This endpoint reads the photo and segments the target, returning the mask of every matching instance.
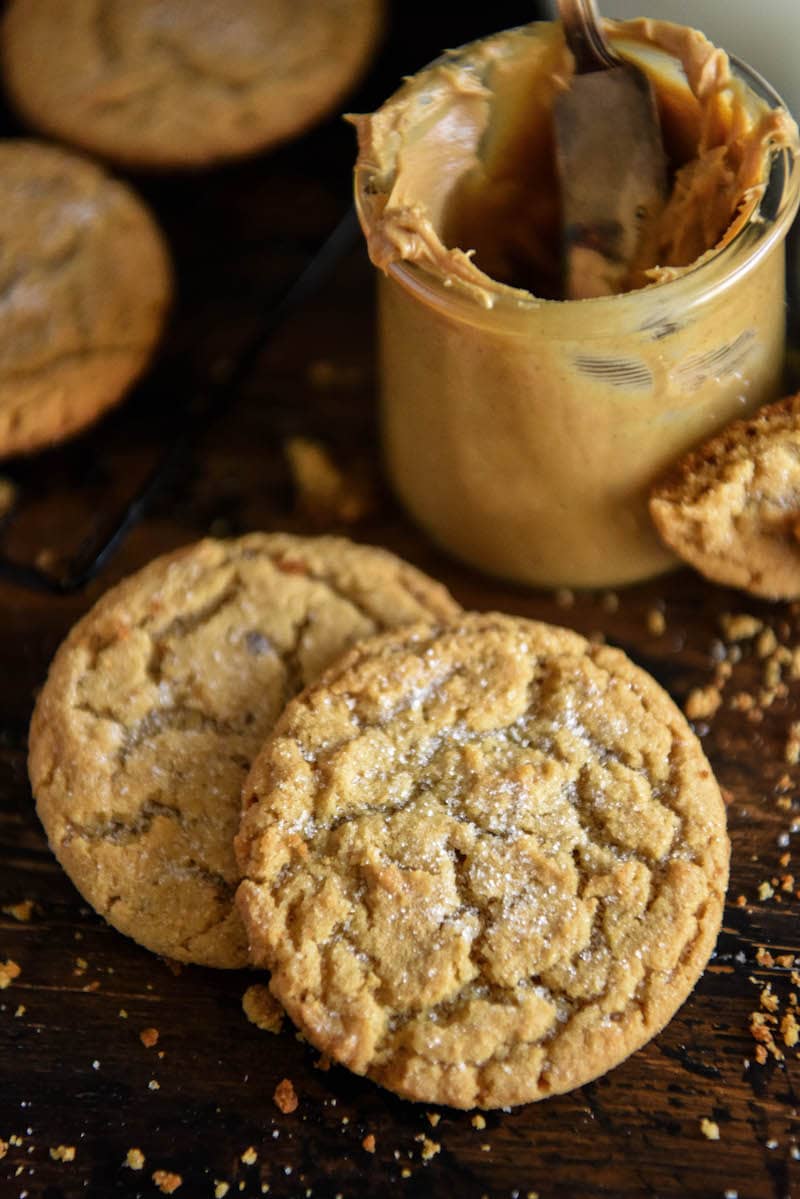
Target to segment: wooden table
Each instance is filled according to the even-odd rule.
[[[277,330],[233,403],[197,439],[155,504],[99,578],[74,596],[57,598],[0,585],[0,963],[12,958],[22,971],[0,995],[0,1136],[8,1145],[0,1164],[0,1199],[93,1199],[159,1195],[151,1175],[161,1169],[181,1175],[180,1197],[229,1196],[543,1196],[738,1196],[742,1199],[800,1194],[799,1055],[774,1026],[776,1049],[760,1065],[750,1024],[753,1011],[780,1019],[791,1010],[791,954],[799,950],[800,868],[793,883],[800,767],[785,760],[790,726],[800,715],[800,682],[790,680],[770,706],[746,708],[763,686],[765,640],[743,639],[718,713],[696,725],[728,800],[734,866],[718,951],[691,998],[661,1035],[615,1071],[574,1093],[509,1112],[488,1113],[485,1128],[475,1128],[469,1114],[408,1104],[341,1069],[318,1070],[317,1054],[287,1029],[277,1036],[258,1030],[242,1014],[241,999],[252,975],[176,967],[145,952],[90,912],[51,855],[36,817],[26,777],[26,724],[50,657],[70,626],[108,585],[162,551],[206,534],[277,528],[314,532],[324,527],[387,546],[443,580],[464,605],[559,621],[622,646],[681,702],[713,679],[725,640],[719,618],[726,612],[753,614],[788,647],[800,643],[800,612],[791,606],[760,604],[684,572],[620,593],[564,597],[502,585],[447,560],[414,528],[385,490],[378,467],[370,269],[360,245],[339,262],[333,277]],[[58,566],[145,473],[180,396],[225,371],[258,317],[346,208],[352,145],[350,132],[332,124],[287,150],[207,177],[141,182],[171,237],[179,265],[181,299],[162,361],[126,407],[72,447],[5,469],[21,489],[18,510],[5,524],[5,549]],[[354,526],[314,522],[299,505],[284,450],[296,434],[318,439],[346,471],[361,470],[372,480],[375,501]],[[391,45],[414,68],[428,53],[398,18]],[[283,1115],[272,1100],[275,1086],[291,1078],[300,1100],[296,1113]],[[386,57],[369,86],[388,91],[398,58]],[[147,1159],[138,1173],[122,1163],[133,1147]],[[155,1026],[159,1044],[147,1049],[138,1034]],[[719,1127],[719,1141],[702,1134],[704,1118]],[[425,1136],[441,1147],[426,1160]]]

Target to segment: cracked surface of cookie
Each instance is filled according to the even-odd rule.
[[[444,588],[390,553],[334,537],[304,538],[281,534],[253,534],[231,541],[207,540],[156,560],[108,592],[74,628],[55,657],[31,722],[29,767],[38,811],[55,854],[85,898],[117,928],[156,952],[181,960],[227,968],[248,964],[244,929],[232,903],[238,876],[232,843],[240,815],[241,787],[251,761],[287,701],[358,638],[420,618],[447,619],[460,610]]]
[[[650,514],[663,540],[687,562],[713,581],[774,599],[800,598],[800,393],[761,408],[751,419],[734,422],[713,438],[683,458],[653,490],[650,500]]]
[[[722,798],[699,743],[667,694],[618,650],[592,645],[571,631],[512,617],[472,614],[442,629],[425,626],[385,635],[354,648],[288,707],[247,777],[237,850],[244,879],[237,896],[257,962],[271,969],[270,988],[309,1040],[338,1061],[408,1098],[465,1108],[515,1105],[571,1089],[610,1069],[655,1034],[687,997],[713,949],[721,918],[729,855]]]
[[[0,456],[37,449],[75,433],[117,402],[148,364],[162,329],[171,294],[171,272],[167,249],[152,216],[131,190],[82,157],[42,143],[15,139],[0,143]]]
[[[296,135],[330,112],[360,76],[379,38],[383,17],[384,0],[136,0],[11,0],[2,27],[3,66],[8,90],[19,111],[33,126],[111,160],[134,166],[165,168],[208,164],[252,153]]]

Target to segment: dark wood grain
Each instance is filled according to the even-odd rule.
[[[794,870],[778,861],[798,841],[800,767],[784,761],[789,725],[800,716],[800,681],[756,719],[731,704],[737,692],[758,693],[763,668],[752,641],[745,641],[716,716],[696,726],[729,802],[733,863],[729,900],[717,953],[691,998],[659,1037],[613,1072],[574,1093],[510,1112],[487,1113],[485,1130],[474,1128],[469,1114],[408,1104],[341,1069],[316,1069],[317,1054],[287,1030],[275,1037],[247,1023],[240,1004],[252,975],[169,966],[114,931],[88,909],[49,853],[26,780],[26,735],[32,704],[57,643],[103,589],[156,554],[206,533],[265,529],[320,530],[299,510],[283,448],[294,434],[319,438],[337,461],[372,475],[375,507],[354,527],[325,525],[363,541],[389,546],[444,581],[464,605],[552,619],[622,646],[682,703],[692,689],[711,681],[722,612],[752,612],[788,646],[800,643],[800,618],[795,607],[757,603],[683,571],[618,595],[582,594],[567,608],[555,596],[494,582],[447,559],[416,530],[389,496],[381,479],[376,427],[371,272],[360,248],[341,263],[329,284],[275,335],[238,400],[198,442],[159,501],[99,580],[79,595],[59,600],[0,586],[0,906],[34,901],[30,921],[0,914],[0,961],[17,961],[22,972],[0,995],[0,1139],[19,1138],[0,1161],[1,1199],[98,1199],[158,1195],[150,1175],[159,1168],[182,1175],[178,1197],[212,1196],[217,1181],[230,1183],[229,1196],[355,1196],[406,1194],[416,1196],[724,1196],[777,1199],[800,1192],[800,1065],[796,1048],[783,1047],[786,1060],[756,1064],[749,1022],[767,980],[786,1012],[794,987],[788,966],[759,964],[757,948],[800,954],[800,851],[796,886],[759,901],[759,884]],[[181,301],[161,365],[125,407],[77,445],[7,468],[20,486],[20,510],[5,528],[5,546],[25,558],[43,549],[65,557],[149,467],[174,386],[193,386],[238,348],[262,305],[277,293],[344,208],[352,147],[348,133],[333,125],[285,152],[211,176],[143,183],[172,239],[180,267]],[[281,1115],[271,1096],[282,1078],[292,1079],[301,1103],[294,1114]],[[140,1174],[122,1165],[131,1146],[147,1158]],[[704,1116],[719,1124],[720,1141],[706,1140],[699,1126]],[[51,1159],[50,1148],[75,1146],[71,1163]],[[335,367],[325,387],[311,367],[321,361]],[[158,1027],[158,1046],[145,1049],[138,1033]],[[664,633],[650,632],[655,608],[667,617]],[[437,1155],[423,1161],[424,1136],[441,1145]],[[394,32],[408,51],[410,32],[401,22]],[[361,1146],[368,1133],[375,1137],[374,1155]],[[250,1145],[258,1156],[252,1165],[241,1159]]]

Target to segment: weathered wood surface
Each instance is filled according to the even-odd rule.
[[[0,585],[0,906],[34,901],[30,920],[0,914],[0,959],[18,962],[22,972],[0,995],[0,1138],[10,1143],[0,1163],[0,1197],[38,1199],[158,1195],[151,1173],[162,1168],[182,1175],[181,1197],[213,1196],[216,1183],[229,1183],[231,1196],[358,1196],[405,1193],[416,1196],[737,1196],[754,1199],[800,1194],[797,1048],[779,1043],[785,1059],[757,1063],[749,1023],[767,981],[778,999],[780,1016],[790,1010],[791,970],[756,953],[764,945],[776,956],[800,952],[798,883],[767,898],[762,883],[792,874],[800,767],[785,761],[790,725],[800,717],[800,682],[792,680],[761,717],[748,714],[737,694],[759,695],[764,667],[753,639],[744,641],[718,713],[697,727],[727,797],[734,858],[729,899],[717,954],[690,1000],[658,1038],[611,1074],[569,1095],[486,1118],[485,1130],[475,1129],[468,1114],[442,1110],[435,1130],[425,1108],[406,1103],[341,1069],[316,1070],[317,1054],[288,1031],[273,1037],[245,1021],[240,1001],[251,975],[185,968],[177,972],[114,931],[88,910],[51,855],[35,814],[26,776],[26,724],[50,657],[71,624],[109,584],[160,552],[206,533],[278,528],[318,531],[298,508],[283,446],[296,433],[322,440],[339,463],[370,471],[377,489],[375,507],[357,525],[336,530],[394,549],[444,581],[465,606],[527,614],[607,636],[655,675],[679,702],[713,679],[722,612],[752,612],[788,646],[800,643],[800,616],[787,605],[758,604],[682,572],[619,595],[583,594],[565,608],[550,594],[505,586],[442,556],[408,521],[381,484],[377,446],[370,268],[360,246],[340,264],[330,282],[277,332],[237,401],[198,441],[162,497],[99,579],[79,595],[59,600]],[[4,546],[20,556],[66,557],[146,470],[180,393],[215,372],[240,343],[261,307],[295,274],[309,245],[330,229],[346,205],[352,136],[334,125],[277,154],[209,176],[143,183],[173,240],[180,269],[181,301],[161,365],[124,408],[71,448],[5,469],[21,488],[20,512],[7,522]],[[296,1113],[281,1115],[271,1096],[282,1078],[292,1079],[300,1100]],[[411,68],[423,60],[402,22],[393,30]],[[141,1173],[122,1165],[132,1146],[147,1159]],[[441,1144],[440,1153],[423,1161],[423,1135]],[[158,1046],[145,1049],[138,1033],[158,1027]],[[53,1160],[49,1150],[74,1145],[74,1161]],[[719,1125],[718,1142],[701,1134],[703,1117]],[[372,81],[373,96],[394,82],[397,72]],[[651,614],[657,608],[666,618],[662,633]],[[375,1137],[374,1155],[361,1146],[368,1134]]]

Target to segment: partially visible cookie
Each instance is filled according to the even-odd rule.
[[[0,140],[0,457],[35,450],[66,438],[86,426],[117,402],[147,366],[163,328],[172,290],[169,256],[159,229],[142,201],[128,188],[82,157],[43,143],[20,140]]]
[[[363,71],[380,35],[384,0],[147,0],[10,0],[2,27],[2,58],[7,88],[16,107],[32,126],[110,160],[131,166],[163,168],[200,166],[250,154],[298,134],[335,108]]]
[[[693,567],[715,582],[739,588],[767,598],[788,599],[800,597],[800,393],[762,408],[754,417],[732,423],[716,436],[681,459],[653,489],[650,500],[650,514],[663,540]]]
[[[236,898],[248,929],[255,962],[271,969],[270,988],[308,1039],[331,1057],[408,1098],[466,1108],[516,1105],[575,1088],[616,1065],[661,1029],[692,989],[714,946],[722,911],[729,856],[723,802],[702,749],[683,716],[655,681],[617,650],[590,644],[574,632],[511,617],[472,614],[442,628],[423,626],[387,634],[355,648],[290,704],[248,775],[237,851],[244,876]]]
[[[460,610],[443,587],[386,551],[331,537],[307,539],[281,534],[252,534],[230,542],[208,540],[158,559],[108,592],[72,631],[56,655],[34,713],[30,733],[30,776],[39,814],[55,854],[85,898],[116,927],[150,949],[176,959],[221,967],[241,967],[248,961],[245,934],[232,900],[239,877],[232,846],[240,815],[241,786],[252,759],[287,701],[357,638],[421,618],[448,619]]]

